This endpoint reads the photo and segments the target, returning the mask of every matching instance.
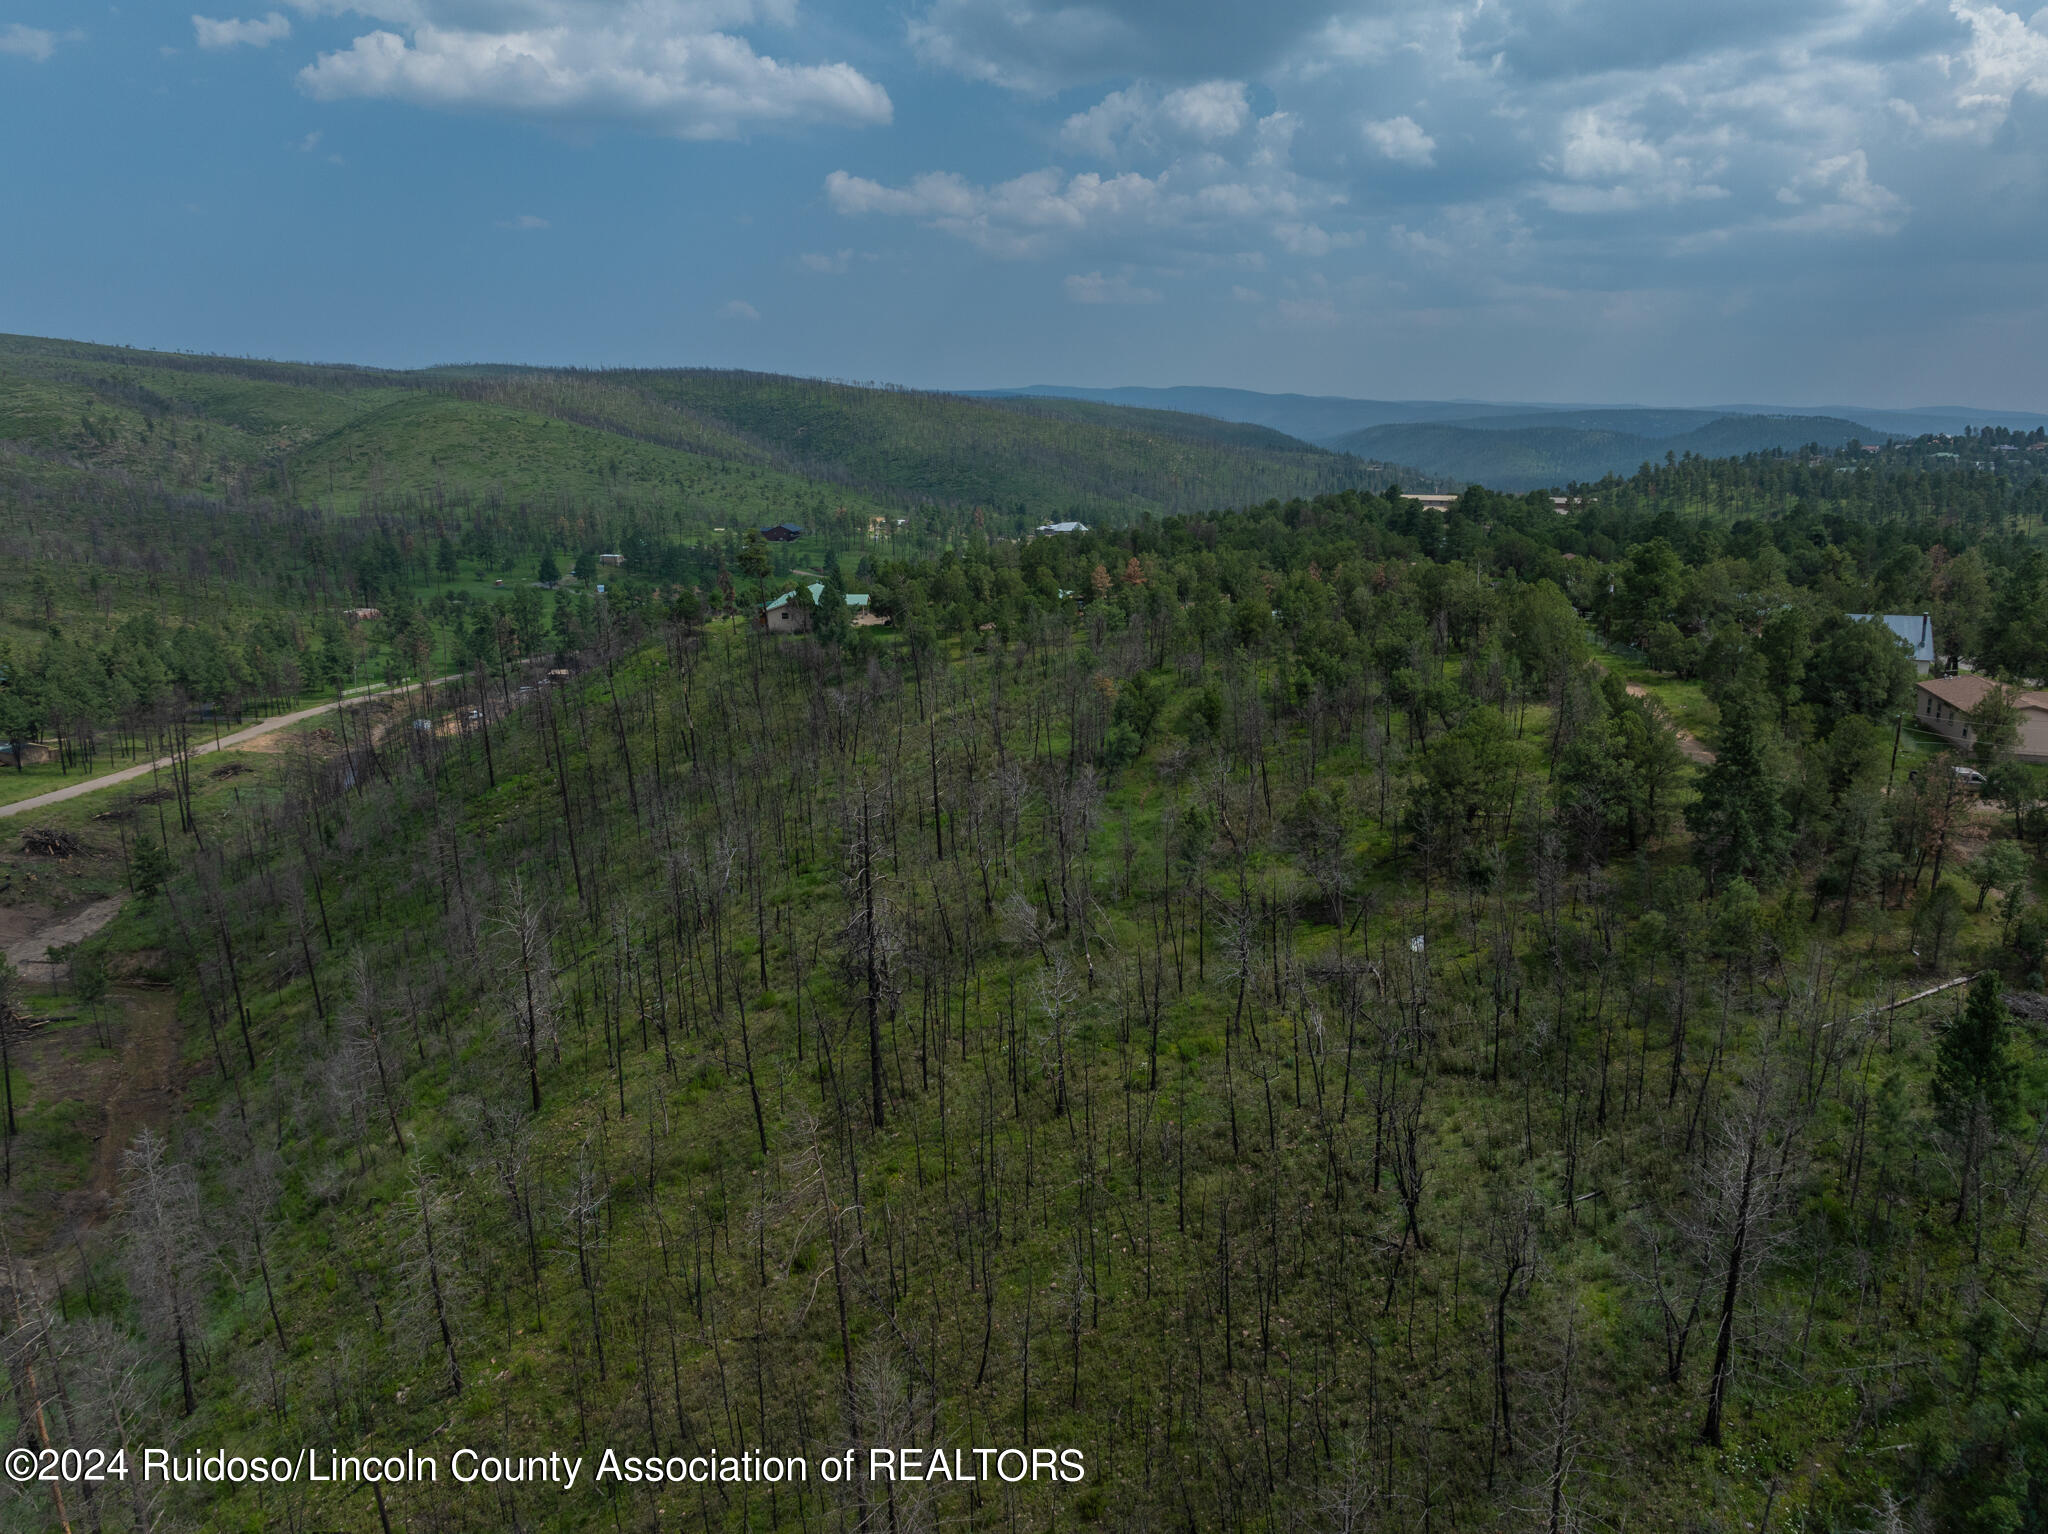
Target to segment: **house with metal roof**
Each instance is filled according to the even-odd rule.
[[[809,603],[797,602],[795,590],[788,591],[762,606],[757,619],[759,626],[771,633],[807,633],[812,627],[812,611],[822,598],[825,588],[821,581],[806,586],[810,599]],[[870,603],[870,593],[846,593],[843,600],[847,607],[856,610],[855,622],[859,623]]]
[[[1931,616],[1926,614],[1895,614],[1879,615],[1851,613],[1847,615],[1852,621],[1879,622],[1889,629],[1910,651],[1917,670],[1923,677],[1935,666],[1937,659]]]

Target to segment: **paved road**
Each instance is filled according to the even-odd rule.
[[[51,806],[111,786],[127,782],[171,766],[174,759],[167,757],[96,777],[0,807],[0,819]],[[191,748],[195,757],[230,748],[336,709],[338,702],[327,702],[291,713],[270,717],[220,738]],[[419,684],[409,682],[398,689],[384,688],[370,693],[352,694],[346,701],[356,703],[385,692],[411,689]],[[461,679],[456,674],[433,680],[435,686]]]

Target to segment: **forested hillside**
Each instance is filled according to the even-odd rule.
[[[0,443],[177,491],[335,511],[384,510],[426,496],[438,505],[492,503],[551,508],[605,499],[662,519],[672,533],[779,512],[811,516],[855,493],[895,508],[983,514],[1007,531],[1068,515],[1103,520],[1387,483],[1383,468],[1269,432],[1174,412],[1056,407],[717,370],[589,371],[486,367],[401,372],[201,357],[8,336],[0,339]]]
[[[762,375],[696,370],[583,372],[494,366],[397,371],[160,353],[25,337],[0,340],[0,670],[15,677],[0,699],[0,741],[47,740],[59,775],[162,735],[173,694],[233,718],[368,682],[444,672],[510,649],[522,654],[588,626],[594,587],[689,590],[704,608],[730,609],[739,581],[802,580],[871,548],[906,554],[1018,535],[1041,520],[1082,518],[1100,525],[1254,499],[1388,484],[1394,471],[1261,430],[1170,412],[967,399]],[[799,542],[773,547],[748,535],[785,521],[805,529]],[[173,638],[214,658],[201,667],[161,653]],[[603,583],[595,577],[601,552],[626,556]],[[344,625],[348,611],[375,610],[369,626]]]
[[[66,804],[0,878],[128,903],[59,973],[13,991],[18,1109],[7,1143],[18,1318],[10,1350],[16,1440],[83,1446],[123,1437],[187,1450],[822,1455],[869,1447],[1078,1449],[1082,1481],[170,1487],[81,1482],[16,1489],[7,1517],[43,1528],[60,1493],[76,1526],[253,1528],[1921,1528],[2041,1531],[2048,1502],[2048,1009],[2047,788],[2006,715],[1963,755],[1911,723],[1911,662],[1861,611],[1934,611],[1945,652],[2014,684],[2048,675],[2048,585],[2038,478],[1861,455],[1673,464],[1591,487],[1580,509],[1470,489],[1449,509],[1353,491],[1031,540],[983,537],[928,551],[848,544],[825,576],[866,591],[888,627],[855,629],[829,599],[806,636],[770,638],[684,576],[452,600],[418,621],[465,637],[463,682],[338,715],[330,733],[224,776],[174,765],[168,792]],[[176,1089],[136,1109],[102,1153],[67,1073],[110,1068],[150,1026],[173,1042]],[[382,531],[422,584],[501,523],[413,488]],[[40,554],[56,602],[117,563],[111,510]],[[781,575],[728,568],[740,607]]]

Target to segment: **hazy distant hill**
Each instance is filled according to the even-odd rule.
[[[1323,445],[1345,445],[1353,433],[1370,427],[1420,423],[1451,424],[1479,429],[1568,428],[1622,433],[1661,440],[1702,428],[1723,417],[1794,417],[1842,420],[1858,424],[1867,440],[1932,433],[1960,434],[1966,429],[1999,426],[2025,431],[2048,425],[2048,414],[1944,405],[1898,410],[1842,404],[1796,407],[1780,403],[1709,403],[1691,407],[1638,407],[1608,404],[1547,404],[1449,400],[1393,401],[1202,387],[1090,389],[1059,385],[1036,385],[1021,389],[980,391],[982,396],[1078,398],[1116,404],[1196,412],[1227,420],[1256,423]]]
[[[1730,412],[1702,409],[1616,408],[1548,409],[1457,420],[1450,423],[1481,430],[1560,429],[1614,432],[1656,439],[1678,436],[1710,425]]]
[[[972,398],[1061,398],[1170,411],[1193,412],[1226,420],[1259,424],[1310,442],[1324,443],[1365,427],[1402,422],[1457,420],[1525,414],[1543,407],[1521,404],[1496,404],[1478,401],[1388,401],[1294,394],[1271,394],[1228,388],[1197,387],[1088,389],[1056,385],[1038,385],[1012,390],[965,391]]]
[[[1630,474],[1646,461],[1661,460],[1666,454],[1729,457],[1773,449],[1794,449],[1813,442],[1829,448],[1876,435],[1855,421],[1813,416],[1721,416],[1672,435],[1572,426],[1421,423],[1373,427],[1341,437],[1336,444],[1354,453],[1413,464],[1434,474],[1510,491],[1597,480],[1609,473]],[[1591,415],[1684,414],[1679,412],[1587,412]]]

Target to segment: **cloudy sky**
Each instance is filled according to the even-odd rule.
[[[480,0],[257,0],[257,8],[0,0],[0,329],[197,350],[413,364],[466,360],[735,365],[933,386],[1198,383],[1396,398],[2048,407],[2048,15],[1993,0]]]

